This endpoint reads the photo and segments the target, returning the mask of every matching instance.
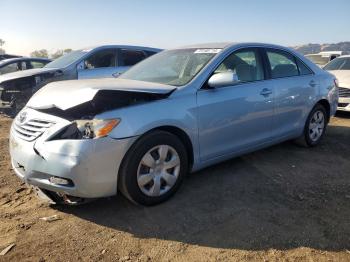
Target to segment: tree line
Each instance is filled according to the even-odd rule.
[[[66,54],[72,51],[72,49],[68,48],[64,49],[62,49],[56,50],[56,52],[49,54],[49,52],[45,49],[36,50],[30,53],[30,57],[45,58],[57,59],[58,58],[61,56]],[[2,48],[2,47],[5,43],[5,41],[4,40],[0,38],[0,54],[5,54],[5,49]]]
[[[71,52],[73,50],[69,48],[65,49],[60,49],[55,52],[51,54],[50,55],[46,49],[36,50],[30,53],[30,57],[45,58],[57,59],[57,58],[61,57],[61,56]]]

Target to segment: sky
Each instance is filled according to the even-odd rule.
[[[7,42],[3,47],[7,53],[22,55],[27,55],[34,50],[45,49],[52,53],[58,49],[70,48],[75,49],[104,44],[127,44],[167,48],[191,44],[213,42],[252,42],[265,42],[291,46],[309,43],[334,43],[344,41],[350,41],[350,0],[335,0],[329,1],[315,0],[191,0],[72,0],[0,0],[1,19],[0,28],[0,38]]]

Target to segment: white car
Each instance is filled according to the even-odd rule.
[[[324,68],[326,70],[335,75],[338,80],[339,92],[338,110],[345,111],[349,111],[350,113],[350,55],[344,55],[346,56],[341,56],[333,60],[327,64]]]
[[[327,64],[327,63],[340,56],[349,54],[347,53],[349,52],[339,51],[325,51],[315,54],[309,54],[304,56],[306,57],[319,66],[322,67]]]

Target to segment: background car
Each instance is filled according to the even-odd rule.
[[[339,84],[339,93],[338,110],[342,111],[346,111],[350,112],[350,55],[345,55],[347,56],[341,56],[333,60],[327,64],[324,68],[324,70],[326,70],[335,75],[338,80]]]
[[[343,55],[347,54],[347,52],[343,51],[323,51],[316,54],[308,54],[304,56],[306,57],[319,66],[322,67],[327,64],[327,63],[340,56]]]
[[[152,55],[161,51],[161,49],[147,47],[116,45],[107,45],[88,49],[84,49],[73,51],[49,63],[42,68],[39,68],[16,72],[0,76],[0,109],[5,110],[12,115],[15,115],[25,104],[32,95],[34,93],[43,86],[50,82],[63,80],[97,78],[117,77],[122,73],[135,64]]]
[[[44,66],[52,61],[52,60],[44,58],[30,58],[22,57],[20,58],[15,58],[5,59],[1,61],[0,62],[0,75],[20,71],[31,69],[40,68],[44,67]]]
[[[22,56],[7,54],[0,54],[0,61],[5,59],[16,58],[22,57]]]
[[[70,199],[105,197],[115,195],[118,189],[131,201],[145,205],[154,205],[166,200],[176,192],[186,174],[230,158],[288,140],[295,139],[307,146],[316,146],[321,141],[330,117],[335,114],[338,98],[335,77],[291,49],[274,45],[253,43],[233,44],[224,43],[197,45],[164,51],[141,62],[116,79],[83,80],[50,83],[35,94],[13,122],[10,137],[10,151],[13,169],[22,180],[37,187],[48,197]]]

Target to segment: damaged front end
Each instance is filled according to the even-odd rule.
[[[49,71],[35,74],[15,77],[9,77],[6,75],[2,76],[0,80],[0,111],[1,111],[11,116],[15,115],[23,108],[34,93],[49,82],[59,80],[63,74],[61,70]]]
[[[173,92],[173,90],[163,94],[118,90],[101,90],[96,93],[92,100],[91,100],[64,110],[54,105],[50,107],[41,109],[39,108],[35,110],[71,121],[71,123],[51,138],[51,140],[64,139],[87,139],[98,138],[106,136],[114,127],[118,125],[121,120],[119,118],[113,119],[95,119],[95,116],[104,112],[117,109],[122,108],[166,98]]]
[[[166,98],[175,90],[169,89],[159,91],[151,90],[126,90],[120,89],[116,90],[106,89],[78,89],[69,93],[59,89],[62,95],[45,95],[46,87],[41,90],[28,102],[27,106],[14,120],[11,128],[10,141],[10,150],[12,166],[17,176],[30,185],[34,186],[38,195],[52,203],[79,204],[96,198],[112,196],[117,193],[118,172],[124,156],[132,144],[137,140],[137,136],[118,138],[112,138],[108,134],[122,121],[118,113],[111,119],[97,119],[105,112],[121,108],[125,108]],[[70,99],[63,99],[70,96],[74,96]]]

